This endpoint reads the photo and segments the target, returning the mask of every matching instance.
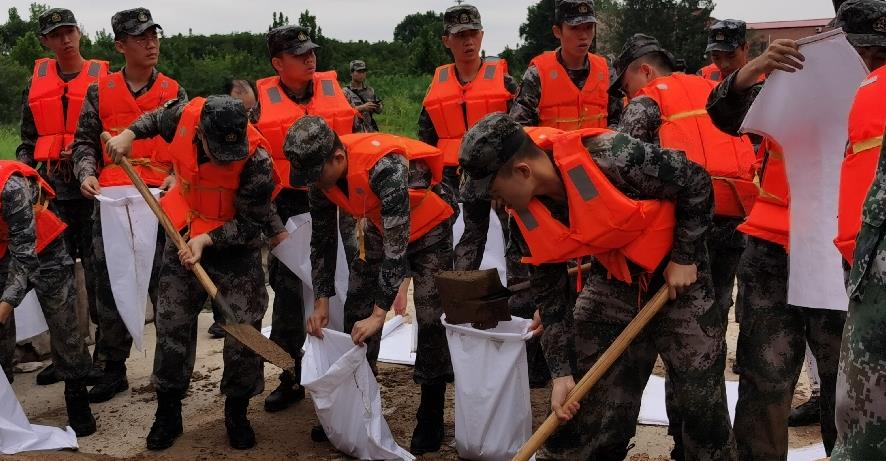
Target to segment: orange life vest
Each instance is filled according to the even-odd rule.
[[[789,236],[790,218],[789,209],[790,197],[782,149],[777,143],[766,137],[760,148],[764,153],[764,163],[761,173],[761,183],[759,196],[744,223],[738,226],[738,230],[748,235],[781,245],[787,250],[789,249]]]
[[[42,58],[35,61],[28,99],[29,108],[32,112],[38,135],[34,150],[34,159],[39,162],[60,160],[61,152],[69,150],[76,130],[82,105],[89,85],[108,74],[108,65],[107,61],[88,60],[75,78],[65,83],[59,75],[56,60],[49,58]],[[63,108],[62,97],[67,98],[67,110]]]
[[[662,118],[659,133],[661,147],[684,151],[689,159],[703,166],[712,177],[715,201],[715,215],[730,217],[745,217],[752,207],[760,189],[754,183],[756,154],[749,138],[730,136],[714,126],[705,108],[708,97],[717,84],[710,80],[682,73],[675,73],[669,76],[655,79],[639,91],[637,95],[645,95],[655,101],[659,106]]]
[[[886,93],[886,82],[879,79],[886,79],[886,67],[881,67],[870,74],[858,90],[849,117],[849,142],[841,170],[838,216],[838,232],[834,242],[844,259],[851,264],[856,244],[856,238],[861,226],[861,218],[864,201],[875,177],[883,139],[883,132],[886,125],[886,108],[883,104]]]
[[[635,200],[628,197],[612,184],[591,157],[583,143],[583,139],[609,133],[607,129],[588,129],[552,136],[529,129],[529,134],[540,147],[553,150],[553,160],[560,173],[566,190],[570,225],[565,225],[552,216],[551,212],[537,199],[533,199],[526,210],[511,212],[529,248],[531,256],[523,258],[523,262],[534,265],[571,260],[592,255],[618,280],[631,283],[632,278],[627,261],[631,261],[650,273],[654,271],[671,249],[675,224],[674,206],[673,202],[658,200]],[[541,140],[539,133],[548,136]]]
[[[577,88],[569,77],[566,69],[559,63],[555,50],[536,56],[531,62],[539,72],[541,87],[541,96],[538,109],[540,122],[540,126],[552,127],[564,130],[575,130],[585,128],[603,128],[607,127],[608,104],[609,68],[605,58],[592,54],[587,54],[590,66],[587,81],[582,89]]]
[[[38,197],[37,203],[33,204],[36,229],[36,254],[40,253],[51,243],[63,233],[67,225],[46,207],[48,200],[55,196],[53,189],[41,177],[36,170],[20,162],[8,160],[0,160],[0,193],[4,188],[9,178],[13,175],[18,174],[30,180],[36,181],[42,192],[42,197]],[[0,258],[6,257],[9,241],[7,224],[0,213]]]
[[[719,82],[723,80],[719,67],[712,63],[704,67],[699,70],[699,75],[704,78],[715,82]]]
[[[177,97],[179,89],[178,82],[159,72],[149,91],[135,98],[129,89],[122,72],[116,72],[99,79],[99,105],[98,109],[103,128],[112,135],[116,135],[126,129],[137,119],[144,114],[160,107],[166,102]],[[129,158],[134,169],[148,186],[160,186],[172,170],[168,152],[169,146],[159,135],[150,139],[134,141]],[[105,187],[133,184],[125,172],[119,165],[114,164],[109,155],[103,151],[104,164],[98,179],[101,186]]]
[[[370,185],[370,171],[385,156],[392,153],[404,156],[409,162],[422,161],[427,164],[432,174],[431,187],[442,182],[443,168],[443,158],[439,149],[419,141],[387,134],[375,133],[362,133],[342,136],[341,140],[346,150],[348,159],[347,178],[348,189],[347,194],[338,187],[333,187],[324,191],[327,197],[343,211],[357,218],[369,218],[382,233],[384,229],[381,220],[381,201],[372,191]],[[450,217],[454,212],[452,207],[431,189],[409,189],[410,206],[410,242],[419,238]]]
[[[199,97],[190,101],[183,111],[173,140],[170,146],[171,159],[176,173],[176,183],[161,200],[161,205],[178,231],[182,231],[187,226],[191,237],[207,233],[221,226],[235,217],[236,213],[235,199],[240,183],[240,176],[246,163],[259,146],[267,151],[269,145],[254,126],[247,124],[248,154],[246,158],[221,165],[210,162],[198,163],[198,150],[195,142],[197,129],[205,102],[205,98]]]
[[[291,100],[280,85],[280,78],[276,76],[263,79],[256,82],[261,113],[256,126],[269,143],[274,166],[284,188],[305,188],[305,184],[291,184],[290,173],[291,165],[284,155],[283,148],[288,130],[298,119],[307,114],[321,116],[339,136],[352,133],[354,120],[357,112],[349,103],[338,82],[335,70],[325,72],[315,72],[313,80],[313,95],[308,105],[300,105]]]
[[[437,146],[443,152],[444,164],[448,166],[458,166],[458,156],[462,138],[468,129],[485,116],[494,112],[508,112],[508,102],[514,97],[506,88],[504,79],[507,74],[507,64],[505,60],[484,61],[475,79],[463,86],[458,80],[454,63],[437,67],[432,83],[423,101],[423,106],[430,117],[439,138]]]

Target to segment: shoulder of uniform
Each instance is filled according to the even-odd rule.
[[[30,180],[19,173],[16,173],[9,176],[2,190],[4,197],[9,197],[29,189],[30,187]]]

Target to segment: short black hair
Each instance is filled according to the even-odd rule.
[[[674,64],[669,57],[663,53],[655,51],[641,56],[633,61],[629,66],[631,69],[642,64],[647,64],[656,68],[656,69],[672,73],[676,71]]]
[[[252,90],[255,95],[258,95],[257,88],[254,81],[245,79],[230,78],[225,81],[223,88],[223,94],[230,95],[234,87],[237,82],[245,82]]]
[[[547,155],[543,149],[535,144],[529,136],[527,136],[522,144],[514,153],[499,169],[497,174],[500,174],[504,177],[510,177],[512,173],[514,164],[519,161],[529,160],[539,158]]]

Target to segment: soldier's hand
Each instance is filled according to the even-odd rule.
[[[356,322],[351,332],[352,339],[355,345],[363,346],[367,340],[381,330],[384,324],[387,312],[377,306],[375,306],[371,315],[365,319]]]
[[[397,315],[405,315],[407,311],[408,303],[408,290],[410,279],[406,278],[401,284],[396,297],[391,307]]]
[[[541,321],[540,315],[540,311],[537,309],[534,313],[532,321],[529,327],[528,332],[532,333],[532,337],[536,337],[540,336],[543,332],[544,328]]]
[[[738,71],[733,86],[736,91],[745,91],[757,82],[760,75],[767,74],[775,70],[780,70],[791,73],[803,69],[804,56],[799,52],[797,42],[789,39],[779,39],[772,42],[764,53],[750,62]]]
[[[269,242],[270,249],[273,249],[289,237],[289,232],[284,230],[271,238]]]
[[[113,137],[106,142],[106,151],[113,161],[115,163],[120,163],[123,157],[128,156],[131,150],[132,144],[135,139],[135,135],[131,130],[127,129]]]
[[[173,174],[171,174],[166,177],[162,183],[159,188],[163,191],[169,191],[176,183],[176,176]]]
[[[101,194],[101,188],[98,179],[94,176],[90,176],[85,178],[80,187],[81,194],[85,197],[91,199],[95,199],[96,196]]]
[[[199,262],[202,256],[202,253],[205,248],[213,245],[213,241],[208,234],[201,234],[187,241],[187,248],[180,250],[178,254],[181,264],[190,270]]]
[[[307,325],[307,334],[323,339],[323,329],[328,325],[329,321],[328,313],[329,309],[329,298],[320,298],[315,300],[313,314],[308,318]]]
[[[664,278],[669,287],[669,296],[670,300],[675,300],[679,294],[683,292],[697,280],[697,265],[693,264],[687,265],[680,264],[670,261],[664,271]]]
[[[0,303],[0,324],[6,325],[10,317],[14,311],[14,307],[9,303],[4,301]]]
[[[551,406],[552,410],[562,424],[572,419],[578,411],[580,406],[578,402],[573,402],[567,405],[566,404],[567,397],[575,386],[574,378],[570,375],[553,379],[553,383],[551,397]]]

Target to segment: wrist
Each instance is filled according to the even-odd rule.
[[[377,305],[375,305],[372,313],[372,317],[383,319],[386,317],[387,313],[388,312]]]

